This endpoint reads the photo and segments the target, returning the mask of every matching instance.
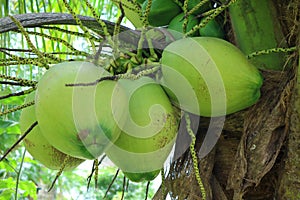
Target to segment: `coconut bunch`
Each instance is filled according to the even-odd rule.
[[[111,62],[94,62],[99,64],[83,61],[74,61],[61,63],[51,66],[39,80],[36,92],[31,94],[26,101],[34,100],[35,105],[22,111],[20,124],[22,130],[26,130],[33,122],[37,121],[37,125],[25,139],[25,146],[34,157],[49,168],[57,169],[63,161],[69,168],[73,168],[86,159],[93,160],[104,154],[118,167],[123,171],[126,177],[135,182],[152,180],[158,175],[171,151],[175,143],[182,116],[186,113],[191,113],[199,116],[212,117],[224,116],[248,108],[258,101],[263,80],[259,71],[237,47],[224,39],[224,33],[217,19],[209,19],[197,16],[215,7],[209,2],[199,5],[198,1],[190,0],[188,5],[184,6],[184,2],[180,5],[171,0],[153,0],[150,7],[147,0],[135,2],[146,15],[149,24],[156,27],[167,26],[167,31],[171,33],[165,39],[169,45],[158,51],[146,49],[141,54],[139,49],[129,52],[123,52]],[[193,30],[200,24],[207,24],[197,31]],[[149,42],[155,34],[145,34]],[[183,33],[190,32],[189,37],[183,37]],[[114,63],[114,66],[108,66],[104,63]],[[186,12],[192,13],[185,17]]]

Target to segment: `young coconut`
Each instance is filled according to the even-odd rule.
[[[204,27],[199,29],[199,32],[200,36],[209,37],[215,37],[223,39],[225,38],[225,33],[222,27],[216,19],[213,19],[209,21]],[[201,21],[201,22],[205,20],[205,18],[204,17]]]
[[[166,47],[163,52],[161,61],[162,65],[162,83],[165,87],[168,94],[172,102],[182,109],[197,115],[211,117],[220,116],[236,112],[246,108],[256,103],[260,96],[260,88],[263,82],[263,79],[258,69],[249,62],[246,57],[237,47],[226,41],[218,38],[208,37],[192,37],[175,41]]]
[[[91,63],[75,61],[62,63],[52,66],[43,76],[39,82],[37,88],[36,101],[36,116],[44,137],[56,148],[65,153],[78,158],[89,159],[94,159],[101,155],[108,146],[117,139],[122,130],[117,126],[125,120],[122,117],[122,104],[124,95],[121,89],[117,86],[116,81],[104,80],[99,83],[85,85],[80,83],[91,83],[104,76],[110,76],[110,74],[102,68],[96,66]],[[75,84],[79,83],[79,85],[68,86],[65,84]],[[113,101],[112,98],[117,98],[119,101]],[[115,118],[116,115],[121,118]],[[112,102],[116,103],[113,106]]]
[[[180,13],[180,14],[173,18],[170,22],[168,26],[168,30],[169,30],[176,40],[183,38],[184,35],[183,30],[183,25],[185,20],[184,16],[186,15],[184,13]],[[194,26],[198,25],[199,21],[194,15],[189,15],[188,17],[188,21],[186,29],[186,32],[191,31]],[[197,32],[195,32],[192,36],[197,36]]]
[[[205,3],[191,14],[195,15],[199,15],[209,10],[210,10],[211,6],[209,1]],[[189,0],[188,3],[188,11],[192,10],[193,8],[197,6],[200,2],[199,0]]]
[[[109,159],[124,172],[125,175],[132,181],[139,182],[144,180],[149,181],[153,180],[159,173],[159,171],[163,166],[165,161],[170,153],[176,139],[179,119],[162,87],[149,77],[143,77],[137,80],[128,80],[122,79],[117,82],[125,89],[128,96],[127,104],[126,108],[127,118],[126,122],[119,137],[112,146],[109,147],[105,152]]]
[[[23,141],[26,149],[31,155],[35,159],[37,160],[46,167],[50,169],[56,170],[60,169],[63,163],[68,155],[61,152],[51,145],[45,138],[42,134],[39,125],[36,125],[31,131],[25,138]],[[36,121],[35,110],[35,105],[22,109],[19,123],[22,134]],[[69,157],[64,170],[70,170],[75,168],[85,160],[72,157]],[[25,103],[29,102],[34,101],[35,97],[35,92],[31,92],[33,93],[28,94],[25,99]]]
[[[149,24],[156,27],[161,26],[167,25],[175,16],[181,12],[181,10],[178,4],[177,4],[172,0],[152,0],[152,2],[148,18]],[[147,7],[148,1],[149,0],[147,0],[142,4],[142,8],[143,12],[145,12]]]

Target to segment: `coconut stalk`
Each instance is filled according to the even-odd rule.
[[[126,18],[137,28],[141,28],[143,26],[141,18],[141,8],[137,2],[135,2],[128,0],[121,0],[123,1],[117,0],[113,0],[114,4],[118,6],[119,9],[121,5],[125,13]],[[139,11],[140,13],[140,14],[138,13]]]

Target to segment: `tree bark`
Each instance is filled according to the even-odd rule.
[[[298,67],[297,78],[297,84],[293,92],[291,107],[290,128],[289,135],[286,147],[286,158],[283,162],[284,166],[282,170],[281,175],[279,178],[279,186],[277,195],[279,199],[288,199],[295,200],[300,199],[300,168],[299,170],[300,162],[300,150],[299,146],[300,142],[300,79],[299,74],[300,67]],[[299,59],[300,61],[300,56]]]
[[[270,186],[270,181],[274,176],[266,176],[273,168],[279,154],[289,127],[287,123],[288,115],[287,109],[290,101],[291,90],[295,81],[293,70],[289,73],[283,72],[264,71],[265,82],[262,88],[262,97],[259,102],[248,110],[233,114],[227,117],[225,123],[221,136],[213,151],[206,157],[199,162],[200,173],[206,189],[208,199],[269,199],[274,196],[274,189],[275,185]],[[174,199],[197,199],[201,196],[194,174],[189,151],[172,164],[170,172],[165,181],[165,186]],[[196,150],[200,149],[203,134],[208,126],[209,119],[201,119],[200,127],[198,131],[198,144]],[[157,196],[153,199],[162,199]],[[187,171],[191,173],[184,173]]]
[[[286,71],[263,71],[265,80],[261,91],[262,96],[259,102],[249,109],[226,117],[225,125],[220,138],[212,153],[208,157],[209,162],[214,162],[207,165],[199,165],[203,181],[209,194],[206,199],[234,199],[238,200],[243,199],[251,200],[286,199],[300,199],[300,173],[299,169],[300,161],[300,152],[299,148],[300,138],[300,114],[299,77],[297,83],[297,73],[299,75],[299,35],[300,31],[299,24],[299,11],[300,6],[298,1],[284,1],[274,0],[278,14],[278,18],[283,28],[289,46],[298,46],[297,51],[291,55],[287,59]],[[194,173],[184,174],[174,169],[180,169],[184,166],[190,167],[190,159],[186,159],[186,155],[176,161],[165,181],[165,185],[173,199],[193,199],[194,193],[200,197],[199,190],[196,193],[193,188],[197,186],[197,182],[192,182]],[[201,123],[198,136],[204,131],[208,124]],[[198,151],[201,144],[201,137],[198,137]],[[172,173],[177,174],[177,179],[170,178]],[[212,172],[207,173],[207,167],[213,168]],[[180,187],[173,187],[177,185]]]

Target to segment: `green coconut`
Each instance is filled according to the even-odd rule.
[[[195,15],[198,15],[203,13],[209,10],[210,8],[210,2],[207,2],[200,7],[194,12],[191,14]],[[188,8],[189,12],[191,10],[199,4],[201,2],[198,0],[189,0],[188,3]]]
[[[192,38],[186,38],[173,42],[164,49],[161,61],[162,65],[162,82],[172,102],[184,110],[198,115],[210,117],[221,116],[242,110],[256,103],[260,96],[260,89],[263,83],[263,79],[258,69],[249,62],[246,57],[237,47],[226,41],[218,38],[208,37],[194,37]]]
[[[159,171],[163,166],[174,144],[177,135],[178,123],[178,117],[176,112],[173,108],[167,96],[161,86],[151,79],[147,77],[143,77],[137,80],[119,80],[118,83],[125,89],[128,96],[127,119],[125,124],[119,137],[114,144],[105,151],[105,152],[109,159],[125,173],[130,180],[134,181],[153,180],[157,175]]]
[[[65,153],[78,158],[89,159],[94,159],[101,155],[108,146],[117,139],[120,134],[121,130],[118,125],[122,123],[122,101],[122,90],[116,86],[116,81],[106,80],[96,84],[88,85],[66,86],[66,84],[83,83],[89,83],[94,82],[98,79],[105,76],[110,76],[110,74],[102,68],[96,66],[91,63],[75,61],[62,63],[52,66],[43,76],[40,80],[37,87],[36,102],[36,114],[40,127],[45,138],[56,148]]]
[[[36,125],[28,134],[23,141],[26,149],[34,159],[38,160],[42,164],[46,167],[50,169],[56,170],[60,169],[63,163],[68,155],[61,152],[51,145],[42,134],[39,125]],[[35,109],[35,105],[27,107],[22,110],[19,123],[21,131],[23,134],[36,120]],[[70,170],[75,168],[85,160],[76,158],[72,157],[71,156],[68,160],[64,170]],[[35,97],[35,92],[31,92],[33,93],[28,94],[25,100],[25,104],[29,102],[34,101]]]
[[[184,18],[184,13],[180,13],[180,14],[173,18],[169,24],[168,26],[168,30],[171,32],[175,39],[179,39],[183,38],[184,34],[183,33],[183,24],[185,19]],[[194,15],[189,15],[188,17],[188,21],[186,29],[186,32],[191,31],[194,26],[198,25],[199,21]],[[197,32],[195,32],[192,36],[197,36]]]
[[[151,180],[153,180],[159,175],[160,171],[161,170],[156,170],[154,171],[141,173],[137,173],[123,172],[124,175],[130,180],[134,182],[153,181]]]
[[[152,2],[148,18],[149,24],[156,27],[161,26],[168,25],[171,20],[178,14],[181,12],[181,8],[172,0],[152,0]],[[142,4],[142,8],[143,12],[145,12],[148,2],[148,0],[147,0]]]
[[[199,29],[199,32],[200,36],[210,37],[225,38],[225,33],[222,27],[217,21],[216,19],[213,19],[209,21],[203,28]],[[205,20],[205,18],[204,17],[201,21]]]

